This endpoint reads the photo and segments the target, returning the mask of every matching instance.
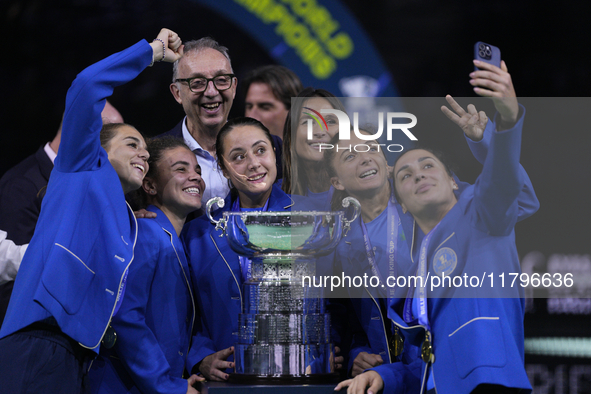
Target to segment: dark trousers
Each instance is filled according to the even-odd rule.
[[[36,323],[4,338],[0,339],[0,394],[51,393],[78,394],[85,393],[84,381],[90,362],[93,358],[94,353],[83,348],[73,340],[61,332],[57,326],[48,326]]]
[[[521,391],[521,389],[515,388],[511,388],[499,385],[491,384],[480,384],[469,394],[519,394]],[[427,391],[427,394],[437,394],[436,389],[431,389]]]
[[[517,388],[511,388],[499,385],[493,384],[479,384],[470,394],[518,394],[522,390]]]

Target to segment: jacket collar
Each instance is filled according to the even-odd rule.
[[[273,183],[271,194],[269,198],[268,211],[282,211],[286,210],[294,205],[294,201],[289,195],[282,191],[280,186],[276,183]],[[221,216],[222,213],[231,210],[234,199],[233,201],[230,193],[224,198],[224,208],[216,211],[214,217]]]
[[[171,244],[175,249],[181,265],[184,269],[188,269],[188,261],[186,257],[185,249],[183,243],[180,238],[176,235],[176,231],[173,226],[169,219],[163,211],[157,207],[153,205],[149,205],[145,210],[156,213],[157,217],[153,219],[146,219],[149,220],[153,220],[169,235]],[[187,271],[185,274],[189,273]]]
[[[159,208],[153,205],[149,205],[146,209],[148,211],[156,213],[157,215],[155,219],[151,219],[149,220],[154,220],[165,230],[169,233],[171,234],[175,234],[176,236],[176,231],[173,226],[172,224],[164,212]]]
[[[164,212],[159,208],[153,205],[149,205],[146,209],[157,214],[156,219],[147,219],[150,220],[154,220],[165,232],[169,234],[171,243],[176,248],[179,253],[179,257],[183,265],[187,265],[184,245],[178,235],[177,237],[176,231],[172,224]]]
[[[269,198],[269,211],[281,211],[286,210],[294,205],[294,202],[291,197],[281,190],[280,186],[276,183],[274,183],[272,188],[272,192]]]

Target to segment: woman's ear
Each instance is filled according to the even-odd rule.
[[[459,187],[458,186],[454,179],[452,179],[452,189],[454,190],[458,190]]]
[[[338,190],[345,190],[345,188],[340,182],[339,178],[337,177],[332,177],[331,179],[331,183],[334,188]]]
[[[408,211],[404,204],[402,203],[400,204],[402,208],[403,214],[406,214]]]
[[[146,176],[143,180],[142,185],[142,189],[149,195],[154,196],[157,192],[156,185],[154,181],[150,178]]]

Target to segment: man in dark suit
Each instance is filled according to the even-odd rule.
[[[61,123],[57,133],[52,141],[39,148],[36,152],[6,172],[0,179],[0,229],[7,231],[7,239],[12,240],[16,245],[28,244],[32,238],[41,209],[41,205],[61,140],[61,132],[62,126]],[[14,282],[10,281],[0,286],[0,326],[4,319]],[[123,119],[118,111],[107,101],[102,113],[103,123],[123,123]]]
[[[215,157],[215,142],[218,132],[226,122],[236,93],[237,78],[234,76],[227,48],[220,45],[211,38],[208,37],[184,43],[184,55],[173,65],[173,81],[170,86],[171,92],[177,102],[183,106],[186,116],[182,121],[163,135],[172,135],[184,139],[188,146],[196,155],[202,169],[202,177],[207,185],[203,195],[204,202],[215,196],[224,198],[229,191],[228,183],[218,166]],[[273,141],[275,145],[278,171],[278,179],[281,175],[281,138],[274,136]]]

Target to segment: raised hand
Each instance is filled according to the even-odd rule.
[[[446,99],[453,111],[445,106],[441,107],[442,112],[453,122],[459,126],[468,137],[474,141],[480,141],[483,137],[484,130],[488,121],[487,115],[482,111],[478,112],[473,104],[469,104],[466,112],[450,95],[446,95]]]
[[[506,123],[513,124],[518,120],[519,108],[515,91],[510,74],[504,61],[502,61],[500,68],[485,62],[474,60],[474,65],[481,69],[470,73],[470,83],[474,88],[474,92],[480,96],[492,98],[496,108],[501,116],[501,120]]]
[[[171,30],[163,28],[159,33],[157,37],[150,45],[152,46],[154,53],[154,60],[157,62],[162,61],[172,63],[179,59],[182,55],[182,42],[179,36]],[[162,57],[164,52],[164,58]]]

